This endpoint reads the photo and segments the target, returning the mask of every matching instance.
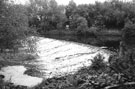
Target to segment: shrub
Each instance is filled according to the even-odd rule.
[[[129,50],[123,57],[117,57],[113,58],[113,61],[110,65],[110,66],[112,69],[113,70],[117,73],[120,73],[124,79],[126,79],[128,81],[135,81],[135,69],[134,71],[135,67],[135,59],[133,58],[133,54],[135,54],[131,51],[133,50]]]
[[[135,24],[131,23],[129,24],[127,23],[123,29],[123,35],[122,33],[123,37],[122,35],[124,42],[125,40],[126,44],[130,44],[134,42],[134,39],[131,39],[135,37]]]
[[[95,57],[94,58],[92,61],[92,63],[90,67],[94,70],[98,71],[99,70],[104,70],[106,68],[107,64],[107,63],[104,62],[104,57],[100,54],[99,54]]]

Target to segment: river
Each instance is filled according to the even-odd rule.
[[[42,73],[42,78],[34,77],[23,73],[28,69],[21,65],[17,66],[18,65],[5,67],[0,71],[0,75],[1,74],[5,76],[5,81],[9,81],[15,84],[16,85],[22,85],[26,86],[31,87],[35,86],[43,81],[43,79],[47,79],[48,78],[64,76],[68,74],[73,74],[83,67],[87,67],[91,65],[91,61],[96,55],[100,54],[104,57],[104,61],[106,61],[107,62],[109,57],[111,54],[111,52],[102,48],[86,44],[71,41],[67,41],[55,39],[50,38],[38,37],[32,37],[29,39],[38,39],[35,45],[36,51],[37,56],[38,54],[38,58],[33,61],[27,61],[26,63],[35,65],[38,70]],[[30,81],[26,81],[26,79],[28,80]]]

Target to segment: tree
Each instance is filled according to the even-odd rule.
[[[27,13],[26,8],[22,7],[24,6],[19,5],[7,4],[9,3],[2,2],[1,4],[4,6],[0,7],[1,12],[0,15],[0,44],[1,42],[0,47],[3,48],[14,48],[15,44],[18,43],[18,40],[23,38],[26,37],[27,34],[29,30],[28,25],[28,18],[26,14]]]
[[[75,12],[77,7],[75,2],[72,0],[70,1],[69,2],[69,3],[67,7],[66,8],[66,15],[68,19],[71,19],[71,17]]]
[[[65,11],[65,7],[61,5],[58,5],[56,1],[54,0],[31,0],[31,5],[29,5],[28,10],[31,11],[30,14],[32,11],[32,15],[30,15],[29,14],[30,18],[29,22],[30,26],[34,27],[33,26],[37,28],[38,33],[43,34],[44,34],[48,31],[58,29],[62,29],[64,26],[64,24],[66,20]]]
[[[74,20],[77,15],[76,16],[76,11],[77,7],[75,2],[72,0],[70,1],[69,2],[69,3],[67,7],[66,8],[66,13],[65,13],[68,20],[67,22],[69,26],[70,29],[74,29],[75,26],[71,24],[75,22],[71,20]],[[72,25],[72,26],[71,27],[71,25]]]
[[[88,25],[87,20],[83,17],[78,17],[77,20],[77,32],[81,34],[82,33],[87,31],[88,29]]]

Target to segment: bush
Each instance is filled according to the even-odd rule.
[[[104,57],[100,54],[99,54],[95,57],[94,58],[92,61],[92,63],[90,67],[94,70],[98,70],[96,71],[100,70],[104,70],[106,67],[107,65],[108,64],[104,62]]]
[[[130,23],[130,24],[127,23],[123,29],[123,35],[122,33],[123,37],[122,35],[124,41],[127,43],[128,43],[132,42],[130,40],[133,38],[131,37],[135,37],[135,24]],[[133,43],[133,40],[132,41]]]
[[[96,37],[96,34],[97,30],[93,28],[87,28],[83,29],[77,30],[77,35],[88,36]]]
[[[110,66],[114,72],[115,70],[116,73],[120,73],[125,80],[126,78],[126,81],[135,81],[135,69],[134,71],[135,67],[135,60],[133,56],[135,56],[132,54],[135,54],[131,51],[133,50],[130,50],[127,52],[126,53],[123,57],[114,57],[112,61],[114,62],[111,62]]]

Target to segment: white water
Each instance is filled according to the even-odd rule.
[[[85,66],[87,66],[86,67],[91,65],[91,61],[99,53],[105,57],[105,59],[103,60],[107,61],[110,55],[111,54],[107,51],[97,47],[86,45],[78,43],[72,42],[63,41],[52,39],[39,37],[38,39],[36,47],[37,47],[37,53],[39,56],[39,57],[36,62],[31,62],[31,64],[35,64],[41,72],[42,73],[44,78],[50,78],[60,76],[64,76],[65,74],[74,73],[81,68]],[[23,73],[26,71],[26,68],[22,66],[7,66],[9,67],[4,67],[0,72],[0,74],[6,75],[5,76],[4,80],[10,82],[14,83],[16,85],[21,85],[31,87],[35,86],[41,83],[42,82],[42,78],[40,78],[29,76]]]
[[[98,47],[87,45],[79,43],[63,41],[47,38],[40,38],[40,39],[37,43],[37,54],[38,54],[40,58],[36,60],[38,60],[39,70],[40,68],[43,73],[44,71],[44,77],[47,78],[51,78],[55,76],[64,76],[65,74],[74,73],[79,69],[85,66],[87,66],[86,67],[91,65],[91,61],[95,56],[99,54],[103,55],[103,57],[105,57],[104,61],[108,61],[108,59],[110,55],[109,50],[108,52]]]
[[[41,83],[43,80],[44,79],[40,78],[29,76],[23,73],[27,70],[24,66],[9,66],[7,67],[3,67],[0,72],[0,74],[4,75],[5,76],[4,81],[7,82],[14,83],[14,85],[20,85],[29,87],[33,87]]]

